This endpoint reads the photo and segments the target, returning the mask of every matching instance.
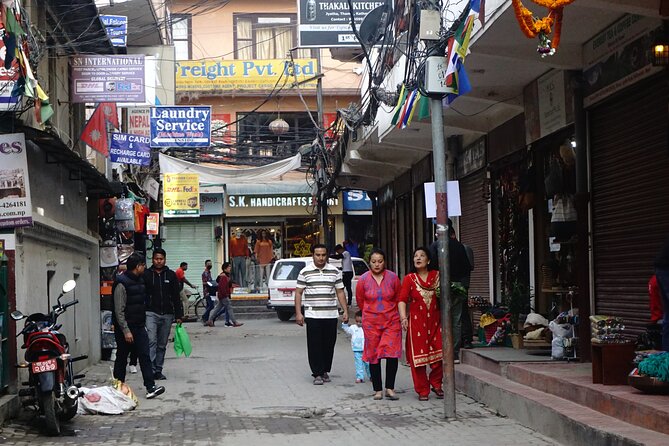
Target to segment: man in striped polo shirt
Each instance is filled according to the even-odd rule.
[[[343,310],[343,322],[348,323],[348,309],[341,272],[335,267],[328,264],[328,254],[326,246],[322,244],[317,244],[312,247],[313,262],[302,269],[298,276],[295,294],[295,303],[296,323],[302,327],[306,321],[307,329],[307,346],[309,363],[312,373],[314,385],[321,385],[325,382],[330,382],[329,374],[332,364],[337,333],[338,315],[337,299]],[[305,310],[302,314],[302,302]]]

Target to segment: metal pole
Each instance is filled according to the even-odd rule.
[[[438,257],[440,280],[440,305],[442,334],[443,368],[444,416],[448,420],[456,417],[455,403],[454,358],[450,293],[448,238],[448,211],[447,188],[448,174],[446,168],[446,158],[443,121],[443,108],[441,99],[430,98],[430,104],[432,135],[437,219]]]
[[[321,49],[319,48],[312,51],[315,52],[317,77],[317,116],[319,127],[324,125],[323,120],[323,96],[321,67]],[[319,193],[319,212],[321,216],[322,229],[324,242],[328,249],[328,252],[332,252],[333,248],[331,241],[331,236],[329,227],[328,216],[327,200],[323,193]],[[323,132],[319,132],[319,137],[321,146],[325,152],[325,140]]]

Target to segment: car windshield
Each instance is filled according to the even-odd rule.
[[[300,271],[306,266],[304,261],[286,261],[284,262],[279,262],[274,270],[273,277],[274,280],[297,280]]]
[[[358,260],[353,260],[353,266],[355,273],[356,276],[359,276],[363,274],[368,271],[368,269],[367,265],[364,261]]]

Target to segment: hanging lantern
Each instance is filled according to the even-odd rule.
[[[278,118],[270,122],[269,127],[270,131],[275,135],[281,135],[286,133],[289,129],[289,124],[284,120],[280,118]]]

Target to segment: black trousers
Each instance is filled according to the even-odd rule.
[[[350,272],[342,272],[342,280],[347,293],[347,300],[349,307],[352,303],[352,286],[353,272],[349,271]]]
[[[398,369],[398,358],[386,358],[386,383],[385,388],[387,389],[394,390],[396,374]],[[381,391],[383,387],[381,371],[381,359],[377,364],[370,364],[370,373],[374,391],[377,392]]]
[[[308,361],[312,372],[313,377],[321,376],[325,373],[329,373],[331,370],[337,334],[338,318],[326,319],[305,318],[307,338]]]
[[[115,378],[123,382],[126,380],[126,369],[129,352],[135,350],[142,374],[144,385],[147,389],[153,388],[155,384],[153,369],[149,353],[149,339],[145,326],[137,326],[129,327],[135,341],[131,344],[127,343],[120,327],[115,326],[115,337],[117,345],[116,359],[114,363],[113,374]]]
[[[473,341],[473,330],[472,323],[468,306],[468,302],[469,301],[465,300],[462,305],[461,316],[461,342],[460,346],[462,346]]]

